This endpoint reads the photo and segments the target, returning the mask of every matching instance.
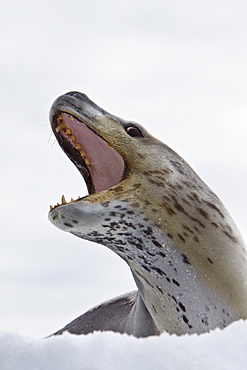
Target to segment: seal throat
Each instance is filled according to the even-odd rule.
[[[60,112],[54,115],[52,123],[52,129],[59,144],[66,154],[75,165],[83,177],[86,183],[89,195],[106,190],[116,185],[124,179],[125,172],[125,163],[121,155],[104,139],[95,131],[91,129],[88,125],[81,120],[70,114],[65,112]],[[67,204],[64,196],[62,196],[62,204]],[[72,197],[71,202],[77,201],[81,199],[73,200]],[[59,206],[59,202],[55,207]],[[52,205],[51,209],[55,208]]]

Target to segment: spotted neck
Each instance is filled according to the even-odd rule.
[[[53,210],[50,217],[56,226],[81,238],[105,245],[111,249],[126,261],[132,272],[139,291],[140,298],[147,309],[153,323],[154,329],[153,334],[159,334],[165,331],[178,334],[191,333],[201,333],[217,327],[224,327],[231,322],[237,319],[238,315],[228,304],[227,300],[222,297],[211,287],[210,274],[210,268],[212,273],[213,260],[207,261],[208,269],[207,274],[198,273],[198,269],[194,267],[187,253],[180,246],[184,241],[180,238],[187,238],[183,233],[175,239],[169,226],[169,219],[172,213],[171,209],[166,213],[160,212],[154,202],[144,205],[140,199],[137,203],[139,190],[136,182],[133,187],[138,190],[132,191],[133,197],[122,199],[130,193],[119,189],[113,189],[110,201],[106,194],[92,196],[90,203],[86,200],[61,206]],[[191,233],[190,240],[195,239],[195,233],[185,227],[186,233]],[[152,203],[152,209],[149,208]]]

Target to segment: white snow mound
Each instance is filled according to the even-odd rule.
[[[44,339],[35,339],[8,332],[0,332],[0,370],[7,370],[85,370],[91,370],[98,369],[102,370],[139,369],[191,370],[218,369],[230,370],[246,369],[247,359],[247,322],[241,320],[232,324],[224,330],[217,329],[209,333],[198,335],[192,335],[178,336],[165,333],[158,337],[151,337],[143,339],[137,339],[131,336],[110,332],[96,332],[92,334],[79,336],[66,333],[60,336],[56,336]]]

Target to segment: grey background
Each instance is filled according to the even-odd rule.
[[[103,108],[120,117],[137,121],[184,157],[203,179],[222,199],[238,225],[245,239],[247,235],[246,219],[247,157],[246,137],[247,133],[247,1],[180,0],[176,1],[82,0],[61,1],[55,0],[2,0],[0,6],[0,45],[1,173],[1,193],[0,314],[0,329],[41,338],[60,328],[85,310],[102,301],[136,288],[127,266],[107,248],[80,240],[55,228],[47,219],[49,204],[56,204],[64,193],[67,198],[86,195],[84,182],[79,173],[54,141],[48,121],[49,108],[56,97],[70,90],[82,91]]]

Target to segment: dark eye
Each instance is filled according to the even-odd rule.
[[[143,136],[140,130],[138,130],[140,129],[134,126],[130,126],[126,128],[126,132],[132,137],[143,137]]]

